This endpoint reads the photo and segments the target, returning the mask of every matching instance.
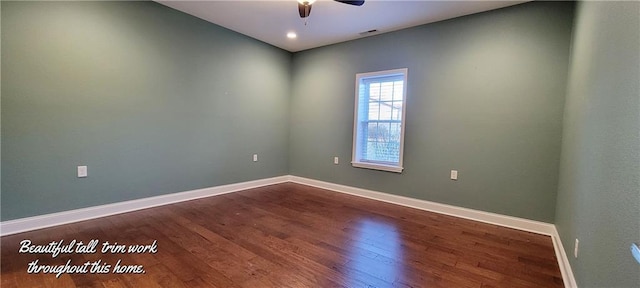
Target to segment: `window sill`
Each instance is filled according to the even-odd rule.
[[[403,171],[403,167],[399,166],[387,165],[375,163],[361,162],[352,162],[353,167],[369,169],[376,170],[385,171],[389,172],[400,173]]]

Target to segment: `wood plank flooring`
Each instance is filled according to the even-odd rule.
[[[1,237],[1,287],[8,287],[538,287],[563,287],[562,281],[550,237],[385,203],[291,183],[259,188],[34,231]],[[19,253],[23,239],[30,239],[33,245],[43,245],[62,240],[67,244],[74,239],[85,244],[94,239],[99,241],[96,253],[59,255]],[[107,273],[61,274],[59,278],[49,273],[27,274],[28,264],[36,260],[41,265],[63,266],[70,260],[70,266],[87,264],[88,268],[108,264]],[[158,253],[101,253],[103,242],[125,245],[149,245],[156,241]],[[119,259],[122,265],[143,265],[144,274],[116,274],[112,272]]]

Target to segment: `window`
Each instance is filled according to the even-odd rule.
[[[403,156],[405,108],[407,75],[408,69],[402,69],[356,74],[356,93],[352,165],[356,167],[396,172],[400,173],[403,169],[402,162]]]

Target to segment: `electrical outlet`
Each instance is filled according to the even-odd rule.
[[[577,258],[578,258],[579,246],[579,241],[576,237],[575,241],[574,250],[574,257]]]
[[[339,164],[339,157],[334,157],[334,164],[337,165]]]
[[[77,177],[80,178],[84,178],[88,176],[88,170],[87,166],[77,166]]]
[[[458,171],[456,170],[451,170],[450,175],[450,179],[453,180],[458,180]]]
[[[258,160],[258,155],[257,154],[253,154],[253,162],[257,162]]]

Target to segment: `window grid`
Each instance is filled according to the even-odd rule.
[[[365,127],[366,142],[361,161],[368,162],[397,163],[399,160],[400,132],[401,116],[396,105],[402,106],[402,90],[403,82],[396,79],[374,79],[366,85],[365,95],[368,100],[369,107],[368,119],[362,122],[362,126]],[[371,113],[373,108],[374,113]]]

